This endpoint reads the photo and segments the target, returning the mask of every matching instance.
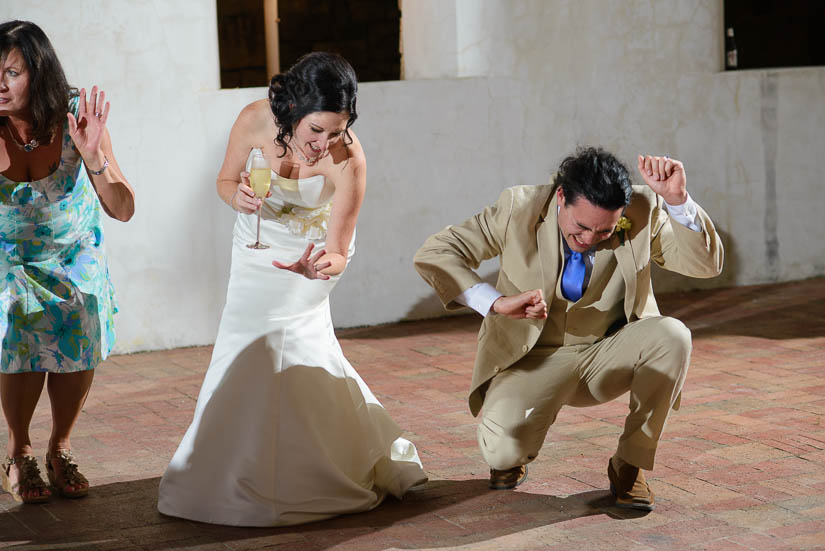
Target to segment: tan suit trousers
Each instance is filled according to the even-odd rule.
[[[617,449],[616,456],[631,464],[650,471],[653,467],[656,448],[670,411],[680,392],[687,373],[691,349],[690,331],[677,319],[659,316],[631,322],[616,333],[595,343],[533,350],[515,364],[492,379],[486,394],[477,433],[482,456],[493,469],[506,469],[531,462],[538,455],[549,429],[562,406],[584,407],[605,403],[629,391],[629,411]]]

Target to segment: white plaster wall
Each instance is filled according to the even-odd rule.
[[[402,60],[404,79],[432,79],[453,77],[457,75],[457,49],[456,0],[402,0],[401,6],[403,22],[402,35]]]
[[[426,237],[450,223],[465,219],[481,209],[505,186],[528,181],[506,177],[506,159],[516,155],[517,144],[503,144],[495,137],[506,134],[509,122],[499,115],[506,106],[501,100],[507,94],[508,82],[491,79],[454,79],[365,84],[359,88],[359,118],[354,128],[365,149],[368,161],[368,188],[359,220],[355,257],[332,296],[333,315],[337,324],[360,325],[443,315],[443,307],[412,267],[413,255]],[[485,267],[483,273],[488,274],[495,268]]]
[[[825,274],[825,231],[817,221],[823,203],[821,159],[825,153],[825,68],[722,73],[721,0],[404,0],[406,76],[432,79],[361,84],[356,129],[369,161],[367,194],[359,221],[356,257],[331,298],[336,325],[343,327],[441,315],[441,306],[411,266],[412,255],[427,235],[478,211],[509,185],[544,183],[562,158],[578,144],[602,144],[630,164],[638,151],[665,153],[686,161],[691,194],[710,212],[726,240],[728,260],[723,277],[705,281],[656,275],[659,290],[788,280]],[[118,159],[137,192],[137,213],[130,223],[105,222],[111,268],[122,310],[116,317],[119,352],[212,343],[225,296],[233,213],[215,197],[214,185],[231,123],[244,105],[265,95],[265,89],[219,90],[216,18],[213,0],[160,1],[138,0],[1,0],[0,19],[27,18],[41,25],[55,44],[73,85],[102,84],[113,102],[109,125]],[[492,277],[495,264],[482,266],[482,274]]]

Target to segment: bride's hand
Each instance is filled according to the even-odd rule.
[[[327,252],[323,249],[314,255],[310,256],[314,247],[314,243],[310,243],[299,260],[291,264],[283,264],[277,261],[273,261],[272,265],[280,269],[285,269],[304,276],[309,279],[316,279],[327,280],[331,277],[321,271],[331,266],[331,262],[327,262],[319,263],[320,258]]]
[[[237,187],[235,192],[230,200],[230,206],[235,210],[244,214],[254,214],[262,204],[262,200],[256,197],[250,185],[249,176],[249,172],[240,172],[241,181]]]

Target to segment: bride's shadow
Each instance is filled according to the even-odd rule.
[[[177,549],[226,544],[229,549],[257,548],[291,543],[296,549],[323,550],[357,539],[359,549],[385,549],[389,546],[405,549],[439,548],[478,542],[576,518],[604,513],[618,519],[636,515],[611,509],[609,492],[596,490],[573,495],[564,498],[523,492],[490,491],[485,480],[444,480],[432,481],[411,491],[401,501],[390,498],[373,511],[343,516],[304,525],[279,528],[241,528],[204,524],[161,515],[156,510],[158,477],[96,486],[88,498],[77,501],[54,499],[50,504],[35,506],[16,506],[8,494],[0,496],[0,547],[18,550],[51,549],[69,550],[110,549]]]

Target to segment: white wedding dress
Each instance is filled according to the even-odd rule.
[[[334,185],[320,176],[297,180],[280,178],[273,170],[272,196],[264,201],[260,240],[271,247],[262,251],[246,247],[256,239],[256,215],[239,215],[235,224],[230,277],[225,306],[211,360],[197,402],[194,417],[160,483],[158,509],[163,514],[210,523],[244,526],[274,526],[296,524],[375,508],[388,493],[400,498],[411,486],[427,481],[414,444],[400,437],[401,431],[342,353],[333,329],[327,297],[339,278],[313,280],[272,266],[271,261],[291,262],[298,259],[311,239],[318,249],[322,248]]]

